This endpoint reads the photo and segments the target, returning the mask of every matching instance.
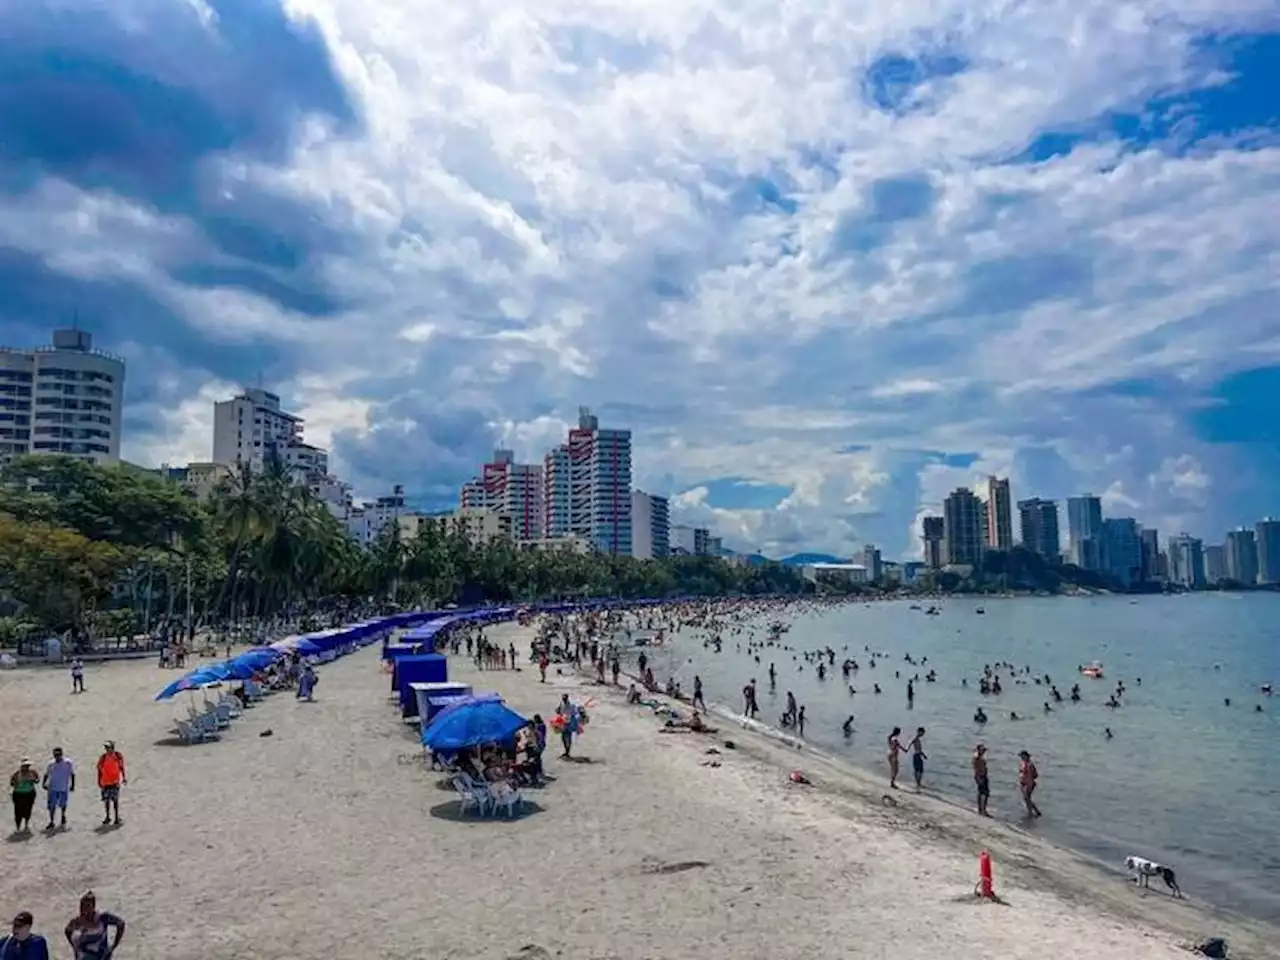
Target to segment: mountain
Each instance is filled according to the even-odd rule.
[[[819,563],[844,563],[849,561],[832,555],[817,553],[799,553],[781,559],[779,562],[785,565],[800,566]]]

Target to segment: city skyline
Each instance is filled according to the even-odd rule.
[[[799,0],[746,17],[722,0],[599,7],[514,0],[502,19],[463,5],[444,30],[399,0],[373,8],[346,0],[178,4],[18,3],[0,45],[0,126],[0,344],[43,345],[52,329],[78,323],[127,363],[120,456],[147,464],[205,461],[214,405],[255,383],[276,392],[358,496],[378,497],[399,483],[413,502],[441,510],[496,448],[533,463],[574,425],[579,404],[633,436],[633,487],[668,496],[672,518],[776,557],[809,550],[851,557],[873,542],[890,558],[916,555],[920,522],[955,488],[1007,476],[1015,497],[1059,500],[1094,490],[1107,514],[1206,538],[1278,511],[1280,339],[1270,258],[1280,249],[1275,42],[1266,5],[1127,9],[1100,2],[1010,11],[1003,4],[902,6]]]

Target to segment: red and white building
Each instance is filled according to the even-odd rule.
[[[483,465],[480,477],[470,481],[461,488],[460,507],[464,510],[485,509],[509,520],[511,535],[518,540],[536,540],[543,536],[544,499],[543,488],[543,469],[537,465],[515,463],[513,451],[496,449],[492,461]]]
[[[555,448],[546,455],[543,466],[545,527],[548,536],[577,536],[589,541],[599,552],[628,556],[632,554],[631,431],[599,427],[598,419],[585,406],[579,409],[579,425],[570,429],[566,443]]]

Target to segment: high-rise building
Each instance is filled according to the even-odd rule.
[[[1103,522],[1100,540],[1101,548],[1101,569],[1126,587],[1140,581],[1142,572],[1142,544],[1137,521],[1131,518],[1107,518]]]
[[[1183,533],[1169,540],[1167,550],[1169,572],[1168,577],[1171,582],[1190,589],[1203,587],[1206,583],[1203,542],[1187,534]]]
[[[945,522],[943,517],[937,516],[925,516],[922,520],[922,536],[924,552],[924,563],[928,569],[936,570],[941,568],[945,562],[945,552],[944,548],[945,534]]]
[[[986,509],[987,513],[986,534],[987,547],[1004,551],[1009,551],[1013,547],[1012,505],[1009,482],[1008,478],[999,478],[990,475],[987,480]]]
[[[1058,563],[1061,558],[1061,552],[1058,507],[1057,501],[1031,498],[1018,502],[1020,538],[1024,548],[1043,557],[1053,563]]]
[[[62,454],[101,464],[113,464],[119,461],[122,423],[125,364],[122,358],[94,348],[91,333],[74,329],[54,330],[51,345],[25,349],[0,347],[0,462],[17,455],[49,453]]]
[[[881,551],[872,544],[865,544],[861,556],[861,562],[866,570],[867,581],[875,583],[881,580],[883,573],[883,567]]]
[[[283,410],[279,395],[259,388],[248,388],[235,398],[214,403],[213,462],[234,468],[243,462],[254,472],[261,472],[268,460],[274,458],[301,482],[306,483],[328,473],[327,452],[303,441],[303,419]]]
[[[578,427],[570,429],[567,444],[550,451],[544,463],[546,498],[546,527],[549,536],[577,535],[589,540],[598,551],[615,555],[630,555],[632,550],[631,481],[631,431],[601,427],[587,407],[580,407]]]
[[[1206,584],[1213,585],[1228,578],[1227,565],[1227,551],[1225,545],[1204,545],[1203,550],[1204,580]]]
[[[1280,584],[1280,520],[1266,518],[1255,524],[1255,538],[1258,561],[1258,583],[1267,585]]]
[[[707,555],[713,557],[721,557],[723,553],[723,541],[721,537],[715,536],[709,536],[707,540]]]
[[[546,536],[550,538],[563,538],[574,534],[571,492],[571,463],[568,445],[562,444],[549,451],[544,458],[544,525]]]
[[[1142,582],[1154,582],[1164,578],[1160,568],[1160,551],[1158,530],[1154,528],[1143,528],[1140,532],[1142,555],[1142,564],[1140,574]]]
[[[486,509],[505,518],[512,536],[520,540],[536,540],[542,538],[545,503],[543,487],[543,468],[538,465],[516,463],[512,451],[500,449],[494,452],[493,459],[482,466],[481,475],[463,485],[460,495],[460,506],[463,510]]]
[[[668,498],[634,490],[631,495],[632,555],[639,559],[650,559],[666,557],[670,554],[670,527]]]
[[[1069,558],[1071,562],[1085,569],[1097,569],[1100,565],[1100,553],[1099,542],[1102,526],[1102,515],[1100,498],[1090,494],[1068,499],[1067,504],[1069,531]]]
[[[981,562],[985,545],[982,532],[985,507],[981,500],[968,488],[961,487],[952,492],[945,500],[943,514],[946,563],[951,564],[977,564]]]
[[[1243,585],[1255,585],[1258,581],[1259,572],[1258,553],[1255,531],[1242,527],[1227,533],[1225,545],[1226,555],[1226,577]]]

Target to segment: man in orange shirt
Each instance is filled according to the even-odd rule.
[[[104,753],[99,757],[97,765],[98,783],[104,808],[103,826],[113,823],[120,826],[119,808],[118,803],[120,787],[127,782],[124,758],[116,749],[113,741],[107,741],[104,745]]]

